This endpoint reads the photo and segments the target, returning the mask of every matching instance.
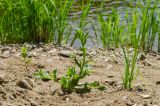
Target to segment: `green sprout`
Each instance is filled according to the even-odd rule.
[[[39,71],[38,69],[38,73],[37,71],[34,75],[39,78],[43,80],[52,80],[57,81],[58,80],[57,77],[57,69],[54,70],[50,73],[47,72],[41,69]]]
[[[28,56],[28,48],[24,45],[21,49],[21,57],[24,63],[25,69],[27,72],[27,73],[29,77],[29,72],[28,65],[31,61],[31,60]]]

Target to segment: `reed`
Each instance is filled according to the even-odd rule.
[[[116,9],[113,8],[112,11],[112,13],[108,15],[106,20],[105,21],[104,16],[106,15],[100,14],[98,18],[100,23],[101,29],[101,36],[100,36],[102,44],[104,48],[108,48],[109,49],[112,44],[112,47],[118,47],[119,41],[118,39],[122,39],[122,34],[123,28],[120,24],[119,17],[119,15]]]
[[[87,25],[87,22],[85,20],[87,17],[89,13],[91,5],[92,5],[92,0],[88,0],[86,4],[85,5],[85,1],[83,0],[81,2],[81,9],[82,13],[80,19],[79,25],[78,28],[83,31],[85,26]],[[72,40],[70,45],[73,46],[74,42],[78,39],[78,35],[77,37],[76,33]],[[76,28],[76,30],[77,30],[77,29]]]
[[[142,11],[141,15],[142,19],[140,28],[139,35],[141,35],[141,40],[140,45],[142,50],[146,52],[148,52],[152,50],[153,44],[155,40],[155,38],[158,32],[159,21],[157,19],[157,4],[155,1],[152,7],[151,3],[152,4],[151,0],[148,0],[146,4],[141,8],[141,13]]]
[[[63,34],[67,26],[67,19],[70,8],[72,6],[73,0],[67,0],[63,1],[63,0],[58,1],[54,0],[1,0],[0,2],[1,6],[2,6],[0,11],[3,11],[0,18],[0,42],[3,43],[18,43],[31,42],[35,43],[40,42],[51,42],[62,43],[62,42],[65,38]]]

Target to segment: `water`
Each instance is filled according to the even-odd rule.
[[[137,5],[140,5],[135,2],[129,2],[129,0],[127,0],[127,2],[123,0],[94,0],[90,10],[88,18],[86,20],[87,24],[84,31],[89,32],[90,38],[92,38],[93,39],[88,39],[87,43],[87,47],[89,48],[98,47],[102,47],[100,40],[100,39],[99,40],[98,38],[99,42],[96,42],[96,35],[92,26],[91,22],[92,22],[96,30],[96,31],[99,39],[101,35],[100,31],[100,27],[98,21],[98,15],[101,13],[106,14],[106,15],[111,13],[113,5],[117,9],[120,16],[120,20],[124,21],[123,20],[125,16],[126,7],[128,9],[133,8]],[[71,24],[74,29],[79,26],[78,25],[80,20],[79,20],[81,15],[80,2],[77,2],[81,0],[76,0],[74,4],[69,15],[69,18],[70,26]],[[157,50],[158,39],[156,38],[153,49],[154,51],[158,51]],[[80,42],[76,42],[74,45],[74,47],[79,47]],[[70,40],[72,39],[72,38],[74,35],[74,33],[71,34],[73,35]]]

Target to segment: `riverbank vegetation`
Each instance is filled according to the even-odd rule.
[[[70,14],[75,4],[75,0],[58,0],[60,1],[54,0],[0,0],[0,44],[25,43],[25,42],[32,43],[44,43],[67,44],[73,45],[78,38],[80,41],[82,46],[80,50],[82,51],[83,60],[77,60],[76,56],[74,58],[76,65],[80,68],[80,72],[77,74],[75,67],[70,67],[67,72],[67,75],[62,77],[60,82],[62,89],[67,92],[71,92],[78,84],[79,80],[84,78],[88,73],[86,68],[87,64],[86,55],[86,44],[88,39],[92,38],[97,44],[101,43],[102,47],[109,50],[113,48],[122,48],[123,53],[124,57],[125,63],[124,75],[122,75],[123,83],[125,89],[131,89],[132,82],[135,76],[136,70],[139,70],[136,66],[137,60],[138,55],[140,51],[143,52],[148,53],[152,51],[153,47],[158,48],[156,52],[160,52],[160,19],[159,0],[151,1],[153,0],[141,1],[124,1],[127,5],[124,7],[124,11],[123,16],[119,12],[117,7],[120,5],[118,2],[114,5],[110,7],[110,12],[106,14],[103,10],[105,2],[99,3],[100,10],[96,16],[95,20],[97,20],[98,24],[94,24],[93,21],[88,21],[87,19],[91,13],[91,9],[92,5],[96,5],[94,0],[90,0],[78,2],[80,7],[80,14],[78,15],[79,19],[77,22],[79,25],[75,26],[70,23]],[[88,24],[92,24],[93,29],[95,35],[88,36],[90,31],[85,29]],[[26,48],[22,48],[22,56],[25,62],[26,66],[28,62],[28,59],[25,54]],[[133,54],[130,56],[128,52],[128,48],[133,48]],[[96,29],[98,25],[100,30]],[[54,77],[56,76],[54,73]]]

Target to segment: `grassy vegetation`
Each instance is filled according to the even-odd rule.
[[[0,9],[1,12],[0,17],[0,43],[15,43],[34,42],[32,43],[39,42],[51,42],[62,43],[62,42],[65,38],[63,34],[66,29],[67,25],[67,19],[70,8],[72,6],[73,0],[64,0],[66,1],[58,0],[60,1],[54,0],[5,0],[1,0],[0,3],[2,7]]]
[[[21,43],[28,42],[32,43],[47,42],[53,42],[58,44],[67,43],[70,37],[72,30],[74,31],[75,35],[70,43],[72,46],[77,39],[81,42],[82,61],[74,57],[75,64],[79,68],[79,72],[77,72],[75,67],[70,67],[67,71],[66,75],[62,77],[60,83],[63,91],[67,92],[71,92],[77,85],[78,87],[79,80],[84,78],[88,73],[87,66],[88,62],[86,58],[86,52],[87,50],[85,46],[86,45],[89,32],[85,34],[84,31],[87,24],[86,20],[90,12],[92,4],[95,1],[90,0],[86,1],[82,0],[80,3],[81,7],[81,11],[79,23],[78,28],[74,28],[70,29],[71,26],[68,19],[70,11],[74,3],[74,0],[11,0],[0,0],[0,44],[7,43]],[[116,48],[121,47],[123,51],[125,62],[125,68],[123,78],[124,89],[130,89],[133,80],[135,76],[136,69],[137,57],[140,50],[146,53],[151,52],[156,37],[158,40],[158,45],[157,43],[158,52],[160,52],[160,30],[159,32],[160,24],[160,11],[158,7],[159,0],[151,1],[153,0],[148,0],[146,1],[137,1],[135,5],[130,7],[125,8],[123,19],[116,6],[118,5],[112,7],[112,11],[106,15],[102,10],[99,14],[97,18],[99,23],[101,33],[99,35],[96,33],[96,37],[97,41],[101,41],[104,48]],[[44,79],[52,79],[56,80],[56,70],[51,74],[46,73],[41,69],[36,75]],[[27,65],[30,61],[27,55],[27,47],[22,47],[21,54],[23,59],[27,70]],[[126,48],[133,47],[134,49],[133,53],[130,57]],[[96,28],[92,22],[93,29],[96,32]],[[88,84],[91,85],[98,85],[98,83],[94,84]],[[89,86],[85,84],[83,84],[84,87]]]
[[[82,53],[82,59],[78,59],[75,55],[74,58],[75,65],[79,68],[79,70],[74,66],[68,68],[65,75],[61,77],[59,82],[61,86],[61,88],[64,94],[68,94],[73,92],[74,91],[78,93],[83,93],[88,92],[91,90],[89,89],[95,88],[100,90],[104,90],[105,88],[105,86],[101,86],[99,82],[98,81],[92,82],[94,83],[89,83],[87,82],[83,84],[79,84],[79,82],[80,80],[85,78],[88,74],[89,76],[88,62],[86,52],[87,50],[85,46],[86,44],[88,33],[85,34],[82,30],[77,30],[76,32],[76,36],[77,36],[81,43],[81,47],[80,49]],[[55,70],[50,74],[45,71],[41,70],[39,70],[39,71],[35,73],[35,76],[42,79],[43,80],[53,80],[57,81],[57,70]],[[78,87],[77,89],[75,88]],[[78,88],[81,87],[83,88]]]

